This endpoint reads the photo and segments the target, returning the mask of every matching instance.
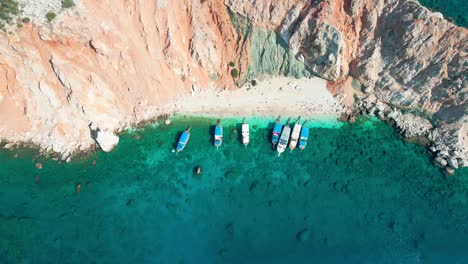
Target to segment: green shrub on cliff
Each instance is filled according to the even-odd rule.
[[[62,0],[62,8],[67,9],[67,8],[71,8],[76,5],[75,4],[73,1],[74,0]]]
[[[10,23],[13,17],[19,14],[18,3],[14,0],[0,0],[0,23],[5,22]]]
[[[229,64],[230,67],[234,67],[235,65],[236,64],[232,61],[230,61]]]
[[[46,18],[48,22],[51,22],[54,18],[55,20],[56,14],[54,12],[49,12],[46,14]]]
[[[24,17],[24,19],[23,17],[21,21],[24,23],[29,23],[30,22],[30,18],[26,17]]]
[[[239,74],[238,70],[236,69],[232,69],[231,72],[231,74],[233,78],[237,78]]]

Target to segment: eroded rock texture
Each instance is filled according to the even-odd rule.
[[[58,9],[56,2],[39,0],[34,3],[34,8],[23,7],[33,21],[21,29],[10,29],[0,37],[0,137],[9,141],[31,141],[43,148],[66,154],[88,147],[93,144],[89,129],[90,122],[107,131],[117,130],[131,124],[165,113],[165,104],[178,95],[189,93],[192,86],[202,89],[213,87],[234,89],[236,85],[265,74],[284,74],[298,77],[316,75],[335,83],[334,90],[347,78],[352,77],[364,93],[373,94],[377,100],[403,111],[410,111],[432,121],[434,127],[427,133],[444,157],[455,157],[464,165],[467,158],[467,30],[446,21],[441,14],[431,12],[412,0],[366,0],[344,1],[265,0],[127,1],[102,1],[80,0],[72,10],[63,11],[49,24],[42,17],[48,8]],[[240,73],[239,78],[232,78],[228,63],[232,61]]]

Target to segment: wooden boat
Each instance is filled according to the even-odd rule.
[[[306,147],[309,135],[309,128],[305,126],[306,124],[306,122],[304,122],[300,135],[299,143],[299,147],[301,150],[302,151]]]
[[[246,146],[247,148],[247,144],[248,146],[250,140],[249,131],[249,125],[246,121],[245,116],[243,121],[241,133],[242,135],[242,141],[245,147]]]
[[[222,142],[223,133],[223,129],[221,124],[221,120],[219,119],[218,118],[217,124],[215,128],[214,137],[214,144],[218,149],[221,146]]]
[[[289,144],[290,151],[293,151],[296,147],[297,146],[300,135],[301,130],[300,117],[300,115],[294,126],[291,134],[291,138]]]
[[[273,130],[272,139],[273,149],[276,146],[279,140],[283,125],[281,123],[281,116],[282,115],[278,116],[278,117]]]
[[[190,137],[190,132],[191,126],[185,131],[184,131],[180,137],[176,147],[176,151],[177,153],[182,151],[185,147]]]
[[[286,150],[290,136],[291,132],[291,127],[290,129],[289,123],[290,119],[288,119],[287,123],[284,127],[279,140],[277,148],[278,153],[278,157]]]

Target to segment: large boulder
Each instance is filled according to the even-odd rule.
[[[118,144],[119,140],[119,137],[114,134],[114,133],[106,131],[98,131],[97,134],[96,141],[100,147],[104,152],[109,152],[113,150]]]

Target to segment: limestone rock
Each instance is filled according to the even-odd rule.
[[[437,165],[442,168],[446,167],[447,163],[447,161],[441,157],[439,156],[435,158],[434,161],[436,164]]]
[[[96,141],[104,152],[109,152],[117,146],[120,138],[111,132],[105,131],[98,131],[97,134]]]

